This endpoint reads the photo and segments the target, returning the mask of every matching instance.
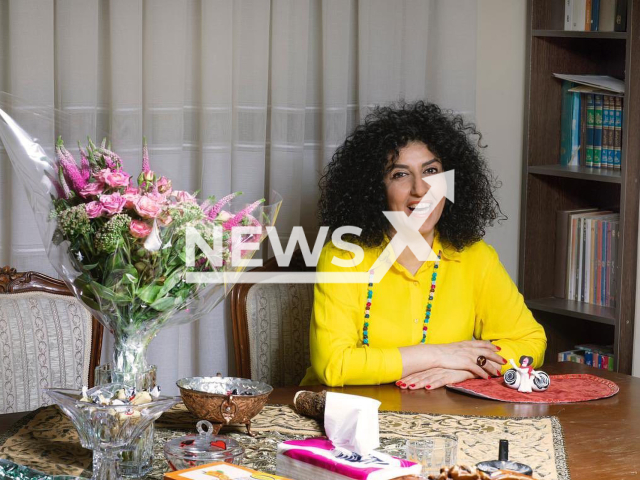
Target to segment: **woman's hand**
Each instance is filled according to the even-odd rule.
[[[481,378],[487,378],[501,374],[501,367],[508,362],[497,354],[500,348],[487,341],[474,340],[445,344],[428,345],[429,351],[429,355],[433,356],[435,360],[434,368],[438,368],[458,370],[465,370]],[[477,364],[477,360],[479,356],[484,356],[487,360],[483,368]]]
[[[411,374],[425,371],[436,368],[441,368],[455,370],[465,370],[481,378],[499,375],[502,365],[506,364],[506,360],[496,353],[501,349],[487,341],[473,340],[443,344],[422,344],[399,348],[402,357],[403,367],[402,377],[406,377]],[[485,357],[487,361],[483,367],[476,364],[479,356]]]
[[[459,370],[438,368],[428,370],[412,374],[403,378],[395,384],[403,389],[415,390],[424,388],[431,390],[442,387],[447,384],[461,382],[470,379],[475,378],[474,374],[465,370]]]

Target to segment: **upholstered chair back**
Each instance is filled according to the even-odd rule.
[[[250,289],[247,296],[247,314],[251,378],[276,386],[299,385],[310,363],[309,346],[309,329],[313,299],[313,284],[255,284]]]
[[[0,413],[29,411],[52,403],[43,390],[49,387],[61,387],[79,389],[93,381],[93,371],[100,354],[102,331],[89,312],[71,294],[63,282],[34,272],[20,274],[7,267],[0,270]]]
[[[309,341],[309,330],[313,301],[313,284],[261,283],[263,284],[239,284],[234,287],[231,304],[237,376],[261,381],[273,386],[285,386],[298,385],[310,364]],[[275,259],[271,259],[262,267],[253,271],[279,271]],[[285,271],[298,270],[314,271],[303,266],[296,254],[292,266]]]

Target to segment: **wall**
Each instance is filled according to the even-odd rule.
[[[502,184],[497,194],[502,210],[509,219],[488,230],[485,240],[495,247],[505,267],[513,279],[517,279],[522,157],[524,106],[526,38],[526,0],[480,0],[478,6],[476,93],[476,123],[483,136],[483,143],[487,145],[485,154],[492,169]]]

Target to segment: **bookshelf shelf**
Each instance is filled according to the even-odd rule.
[[[574,178],[578,179],[621,184],[621,170],[597,169],[589,167],[579,166],[549,165],[535,165],[528,167],[528,173],[533,174],[561,177]]]
[[[610,325],[615,325],[615,308],[607,307],[569,300],[552,297],[544,298],[527,300],[526,303],[530,309],[568,316],[605,324]]]
[[[576,31],[554,30],[549,30],[537,29],[532,31],[532,37],[560,37],[579,38],[602,39],[627,39],[627,32],[596,32]]]
[[[640,70],[640,0],[627,0],[626,32],[583,32],[563,30],[565,2],[557,0],[528,0],[528,10],[524,132],[518,286],[535,317],[544,326],[548,340],[546,361],[556,361],[558,352],[571,349],[579,343],[613,344],[616,370],[629,375],[632,367],[638,256],[638,206],[640,202]],[[621,170],[602,170],[585,167],[571,167],[549,164],[560,158],[562,82],[553,77],[553,73],[605,75],[624,80]],[[615,308],[594,305],[554,298],[556,271],[555,253],[558,238],[556,211],[595,208],[619,211],[614,286]]]

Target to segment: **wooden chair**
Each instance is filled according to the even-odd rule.
[[[101,351],[103,327],[74,296],[63,281],[35,272],[20,273],[9,267],[2,267],[0,271],[0,395],[0,413],[27,411],[51,403],[48,397],[42,392],[42,388],[53,387],[80,388],[84,385],[92,386],[94,381],[94,371],[99,362]]]
[[[237,376],[262,381],[273,386],[298,385],[310,365],[309,348],[309,329],[313,299],[313,284],[279,284],[260,283],[256,284],[236,284],[231,293],[231,308]],[[251,271],[312,271],[316,269],[305,267],[300,251],[296,251],[289,267],[280,268],[273,257],[262,266]]]

